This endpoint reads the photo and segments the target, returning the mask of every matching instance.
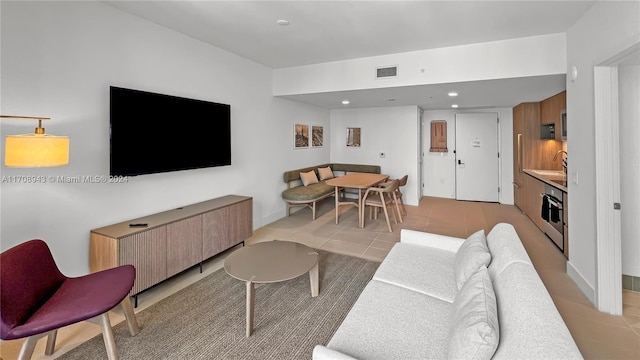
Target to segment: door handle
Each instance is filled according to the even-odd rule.
[[[459,165],[463,165],[466,164],[461,161],[461,160],[457,160],[457,161]]]
[[[521,134],[517,134],[517,169],[519,173],[523,173],[522,166],[522,145],[523,135]]]

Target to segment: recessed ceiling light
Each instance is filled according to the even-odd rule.
[[[453,97],[458,96],[458,93],[456,92],[450,92],[449,91],[448,96]]]
[[[452,104],[451,107],[454,108],[458,108],[458,104]]]
[[[343,105],[347,105],[351,102],[348,100],[343,100],[342,103]]]
[[[279,20],[278,20],[275,22],[279,25],[283,26],[287,26],[291,23],[287,20],[283,19]]]

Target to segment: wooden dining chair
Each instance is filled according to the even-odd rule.
[[[387,182],[383,186],[379,186],[368,188],[363,198],[363,203],[365,207],[369,206],[369,218],[370,220],[375,213],[375,217],[377,220],[377,209],[383,209],[389,231],[392,232],[392,228],[390,222],[388,208],[391,208],[395,223],[398,224],[398,216],[401,220],[401,215],[397,206],[394,206],[394,200],[397,205],[397,192],[399,180],[395,179]],[[364,216],[363,218],[363,227],[364,225]],[[397,210],[398,215],[395,214]]]
[[[401,189],[403,187],[406,185],[408,179],[408,175],[405,175],[399,179],[398,188],[396,192],[396,196],[399,200],[397,201],[402,209],[402,214],[406,217],[407,213],[403,200],[403,195]]]

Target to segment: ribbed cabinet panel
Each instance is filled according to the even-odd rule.
[[[169,224],[167,226],[167,277],[172,276],[202,261],[202,215],[199,215]]]
[[[129,294],[136,294],[166,279],[167,277],[167,227],[163,226],[118,239],[120,252],[119,257],[120,265],[131,264],[136,268],[136,279],[132,290]]]
[[[223,251],[230,246],[225,245],[228,243],[228,229],[229,211],[230,207],[225,207],[223,208],[208,212],[203,215],[203,240],[202,244],[203,250],[203,259],[206,259]]]
[[[253,212],[252,199],[229,207],[228,230],[227,241],[225,245],[225,249],[235,245],[252,236],[252,223],[253,225],[252,216]]]

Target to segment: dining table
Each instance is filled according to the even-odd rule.
[[[387,180],[389,177],[388,175],[369,173],[363,173],[353,172],[341,176],[326,180],[325,184],[335,187],[335,210],[336,224],[339,224],[340,206],[355,206],[358,210],[358,227],[363,229],[364,217],[363,190],[364,191],[369,188],[379,184]],[[340,197],[341,190],[346,188],[357,189],[358,193],[357,201],[353,201],[356,199],[348,199],[346,196]]]

